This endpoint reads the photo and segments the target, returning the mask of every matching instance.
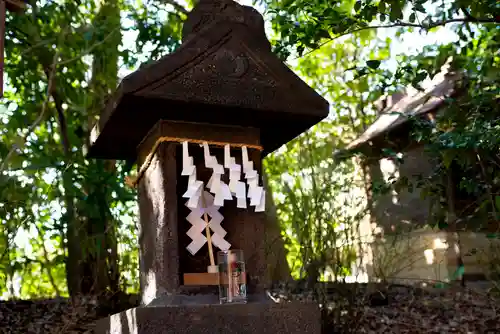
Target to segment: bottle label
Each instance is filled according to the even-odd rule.
[[[246,284],[244,268],[242,263],[240,263],[236,262],[231,265],[232,273],[231,277],[232,281],[232,295],[235,297],[245,298],[246,296]]]

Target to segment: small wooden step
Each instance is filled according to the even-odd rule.
[[[184,285],[188,286],[219,285],[219,273],[186,273],[183,275],[184,279]],[[246,274],[241,275],[241,283],[246,283]],[[227,283],[227,277],[223,277],[223,280]]]

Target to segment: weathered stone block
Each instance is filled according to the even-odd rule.
[[[181,306],[137,307],[101,320],[97,324],[95,334],[180,334],[187,333],[191,334],[204,333],[235,334],[274,334],[283,333],[290,334],[321,333],[321,323],[320,310],[316,304],[295,302],[289,303],[266,303],[257,302],[248,304]]]

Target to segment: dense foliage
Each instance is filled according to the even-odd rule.
[[[6,43],[6,72],[8,79],[1,118],[4,125],[1,131],[0,153],[2,157],[0,166],[1,247],[3,256],[0,260],[2,280],[0,291],[14,293],[12,282],[22,281],[17,296],[84,294],[133,290],[138,289],[135,214],[135,194],[124,186],[124,174],[131,168],[121,163],[86,160],[84,156],[88,147],[89,132],[110,93],[114,90],[124,69],[137,68],[139,60],[136,55],[145,53],[153,60],[179,46],[181,23],[185,18],[185,13],[159,3],[146,8],[122,0],[101,2],[87,1],[70,1],[32,2],[24,15],[16,14],[8,16]],[[136,33],[135,44],[127,40]]]

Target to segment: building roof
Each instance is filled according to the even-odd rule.
[[[348,145],[345,149],[335,152],[335,156],[340,157],[348,157],[354,151],[359,149],[365,145],[371,145],[372,141],[406,124],[411,117],[421,116],[439,109],[445,103],[446,98],[454,94],[456,90],[456,83],[461,75],[449,71],[447,66],[445,65],[440,72],[431,80],[424,81],[422,85],[424,90],[417,90],[413,88],[408,88],[403,92],[396,93],[397,97],[392,104],[388,105],[381,113],[375,122],[370,125],[366,131]]]

